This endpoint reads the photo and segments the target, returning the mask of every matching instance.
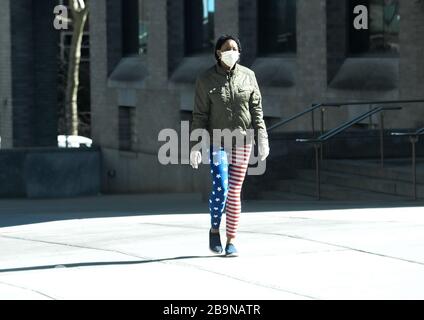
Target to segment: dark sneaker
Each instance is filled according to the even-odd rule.
[[[210,229],[209,236],[209,246],[211,251],[215,253],[222,253],[223,250],[220,238],[220,234],[218,233],[212,233],[212,231]]]
[[[233,244],[229,243],[231,244],[227,244],[225,248],[225,255],[230,257],[234,257],[238,256],[238,252]]]

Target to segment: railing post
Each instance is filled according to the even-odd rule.
[[[315,125],[314,114],[314,110],[312,110],[311,113],[312,129],[312,134],[315,139]],[[312,107],[314,106],[313,104]]]
[[[373,129],[374,125],[373,127],[372,115],[370,115],[369,118],[369,128]],[[368,109],[370,112],[373,106],[372,104],[369,104],[369,109]]]
[[[413,191],[413,199],[416,200],[417,200],[416,184],[416,151],[415,146],[416,148],[416,142],[418,141],[418,137],[416,136],[410,136],[410,141],[412,145],[412,173]]]
[[[324,133],[324,125],[325,117],[324,119],[325,115],[325,107],[321,107],[321,135],[325,134]],[[323,159],[323,146],[321,146],[320,151],[320,156],[322,162]]]
[[[383,170],[384,166],[384,117],[383,110],[380,114],[380,145],[381,163],[381,167]]]
[[[315,151],[316,172],[316,190],[317,200],[320,200],[320,165],[319,154],[319,150],[321,146],[321,143],[314,143]]]

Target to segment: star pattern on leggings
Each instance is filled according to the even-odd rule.
[[[213,228],[219,228],[222,216],[225,209],[227,197],[234,192],[230,190],[234,185],[238,186],[238,183],[232,180],[230,176],[231,169],[230,164],[239,163],[245,164],[248,159],[247,154],[246,155],[239,153],[227,156],[222,149],[213,152],[211,147],[209,155],[211,175],[213,182],[213,186],[209,201],[209,205],[211,224]],[[231,163],[226,160],[228,159],[232,159]]]

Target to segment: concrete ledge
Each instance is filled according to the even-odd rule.
[[[257,79],[258,83],[262,86],[285,87],[293,87],[295,84],[296,62],[296,58],[272,57],[263,57],[259,58],[256,58],[251,67],[251,69],[255,72]]]
[[[182,62],[177,68],[172,75],[170,79],[172,82],[183,83],[190,83],[194,84],[197,76],[203,71],[213,66],[216,62],[212,53],[210,54],[200,54],[202,55],[184,57]]]
[[[100,188],[100,168],[101,162],[99,150],[94,148],[88,149],[69,149],[47,148],[23,148],[21,149],[8,149],[0,151],[0,165],[3,169],[0,173],[0,197],[17,197],[40,198],[71,197],[85,195],[95,195],[99,194]]]
[[[144,82],[148,75],[147,65],[145,60],[142,57],[137,56],[133,57],[126,57],[122,58],[117,66],[111,74],[108,80],[108,87],[125,88],[129,88],[140,89],[144,87]]]
[[[399,60],[395,58],[383,58],[385,59],[379,58],[350,58],[346,59],[334,78],[330,83],[329,87],[337,89],[362,90],[392,90],[398,88],[399,68]]]

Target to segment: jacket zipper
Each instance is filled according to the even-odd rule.
[[[234,114],[233,106],[234,102],[233,91],[232,80],[232,76],[229,74],[227,77],[229,81],[230,95],[230,103],[231,111],[232,123],[233,121],[233,115],[234,117],[233,112]]]

